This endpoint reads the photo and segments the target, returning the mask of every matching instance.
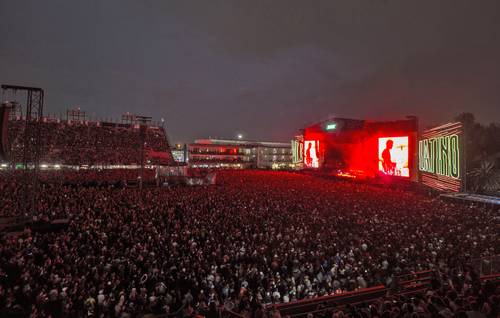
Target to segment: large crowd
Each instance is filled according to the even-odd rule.
[[[143,138],[145,142],[145,163],[169,164],[172,159],[170,154],[168,141],[163,127],[149,126],[144,132],[144,137],[138,125],[101,122],[79,122],[51,119],[47,118],[40,124],[41,148],[42,155],[41,162],[51,162],[66,165],[96,165],[100,166],[113,165],[127,165],[134,164],[139,165],[141,161],[141,145]],[[25,125],[24,120],[10,120],[8,126],[8,132],[10,144],[10,151],[9,156],[13,162],[22,162]]]
[[[64,195],[71,197],[76,196],[78,192],[85,188],[92,188],[97,187],[106,191],[113,189],[127,187],[138,187],[141,174],[140,169],[61,169],[57,170],[52,169],[39,171],[39,185],[35,194],[36,210],[38,213],[34,216],[38,219],[50,220],[66,218],[68,214],[65,206],[58,201],[65,199]],[[24,189],[22,184],[23,180],[23,170],[3,170],[0,174],[1,175],[0,188],[1,197],[0,202],[0,217],[12,217],[21,216],[23,209]],[[155,177],[156,173],[154,169],[144,168],[142,175],[145,185],[155,184]]]
[[[264,305],[340,293],[388,283],[398,275],[431,269],[440,275],[439,284],[430,293],[411,299],[405,297],[321,313],[337,317],[434,317],[443,314],[459,316],[466,313],[495,317],[499,314],[499,290],[497,285],[477,285],[477,275],[470,266],[472,259],[499,254],[500,217],[498,209],[451,203],[409,191],[352,182],[325,179],[293,173],[261,171],[227,171],[219,173],[216,186],[190,187],[148,188],[141,193],[138,189],[103,185],[87,187],[48,182],[42,183],[37,212],[48,219],[70,218],[68,229],[50,234],[27,230],[14,236],[3,235],[0,239],[0,316],[28,313],[33,317],[134,317],[144,313],[217,316],[220,307],[249,316],[262,317]],[[14,174],[0,180],[2,215],[20,214],[20,185]]]

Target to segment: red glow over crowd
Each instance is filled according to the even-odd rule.
[[[217,186],[156,188],[144,189],[142,207],[139,190],[101,183],[90,186],[82,186],[93,177],[89,172],[86,181],[75,177],[74,173],[60,171],[56,177],[44,176],[37,205],[40,219],[70,218],[68,230],[51,233],[25,231],[15,236],[1,236],[0,241],[0,316],[22,314],[34,317],[135,317],[145,313],[217,317],[222,306],[248,317],[264,317],[264,304],[285,302],[360,289],[390,282],[396,275],[430,269],[438,273],[433,291],[412,299],[401,297],[388,304],[384,299],[370,307],[359,305],[325,313],[327,317],[437,317],[443,315],[465,317],[496,317],[499,313],[499,285],[481,285],[470,264],[471,259],[500,253],[497,210],[448,203],[411,192],[346,181],[335,181],[292,173],[255,171],[227,171],[219,173]],[[21,214],[19,176],[2,171],[0,207],[2,216]],[[119,172],[99,175],[110,183],[125,177]]]

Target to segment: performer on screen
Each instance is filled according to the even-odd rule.
[[[307,148],[306,151],[305,155],[306,163],[307,166],[312,166],[312,162],[311,151],[312,143],[309,143]]]
[[[386,174],[390,174],[393,175],[395,171],[396,165],[396,163],[391,161],[391,155],[390,151],[393,147],[393,140],[388,139],[386,143],[386,148],[383,150],[382,155],[382,166]]]

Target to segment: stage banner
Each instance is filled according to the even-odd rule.
[[[463,127],[461,123],[457,122],[455,123],[450,123],[424,131],[419,141],[418,151],[420,179],[422,183],[428,186],[442,191],[451,192],[461,192],[465,178],[465,165],[464,138]]]

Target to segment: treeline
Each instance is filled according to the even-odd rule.
[[[481,124],[475,120],[475,116],[471,113],[462,113],[455,117],[455,120],[462,122],[465,131],[466,145],[466,162],[468,190],[472,192],[498,194],[500,191],[500,123],[491,123],[488,125]]]

